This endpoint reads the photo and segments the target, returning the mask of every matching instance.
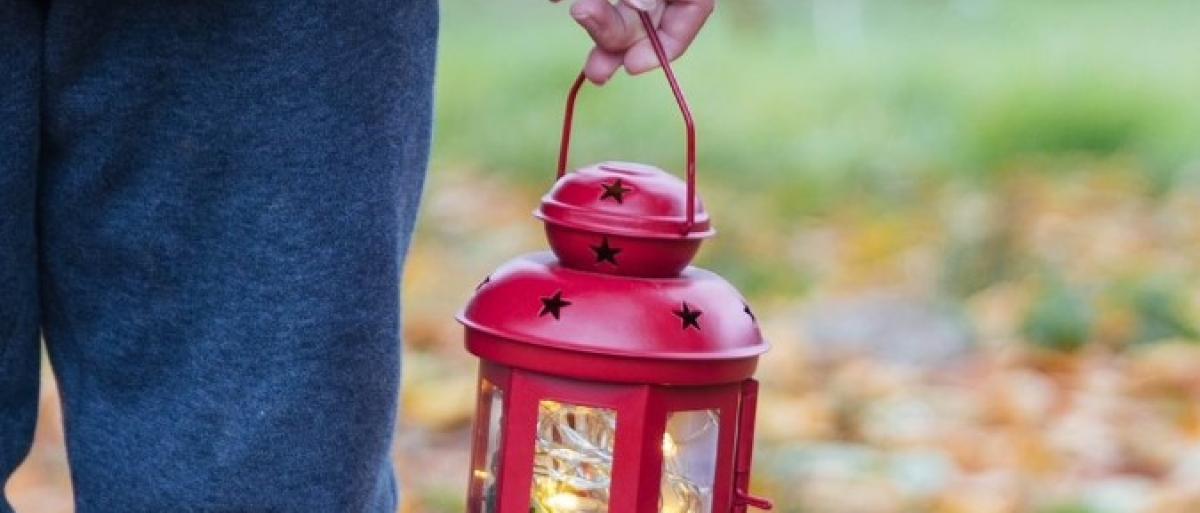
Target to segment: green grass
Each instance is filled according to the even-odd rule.
[[[1166,0],[1149,5],[1133,1],[865,0],[857,30],[821,21],[810,0],[722,0],[709,26],[677,68],[698,120],[701,191],[721,230],[721,243],[706,246],[699,262],[725,273],[748,294],[795,298],[823,278],[795,261],[791,240],[813,223],[845,223],[847,210],[860,222],[895,219],[894,229],[917,230],[922,219],[946,220],[935,204],[951,190],[996,196],[1029,173],[1043,175],[1038,183],[1079,181],[1088,173],[1128,173],[1139,186],[1128,194],[1151,196],[1172,190],[1182,180],[1200,183],[1200,66],[1194,65],[1200,52],[1200,4],[1187,0]],[[506,2],[460,0],[445,3],[434,168],[444,173],[466,168],[496,176],[534,197],[552,182],[564,98],[591,44],[568,16],[567,7],[542,1]],[[682,167],[683,140],[680,118],[660,72],[633,78],[621,75],[604,88],[588,87],[581,96],[572,163],[579,165],[606,159],[645,161],[676,171]],[[942,258],[940,292],[957,300],[1040,266],[1003,228],[991,227],[995,233],[950,240]],[[1056,294],[1051,286],[1025,323],[1029,335],[1051,346],[1078,344],[1084,317],[1074,294]],[[1192,334],[1170,318],[1174,303],[1153,295],[1133,295],[1122,304],[1135,306],[1148,338],[1166,332]],[[832,6],[851,1],[823,0]]]
[[[1184,0],[1155,2],[1153,7],[1133,1],[1065,2],[959,0],[954,2],[864,1],[860,36],[830,36],[815,23],[810,2],[737,0],[722,2],[711,25],[678,68],[700,126],[700,160],[703,179],[740,190],[761,192],[785,213],[818,211],[851,196],[886,206],[906,202],[923,183],[957,179],[987,179],[1022,157],[1132,157],[1167,188],[1198,155],[1200,68],[1200,32],[1192,30],[1200,5]],[[566,6],[537,1],[497,2],[462,0],[446,4],[440,73],[436,157],[440,163],[481,167],[537,189],[549,181],[555,156],[564,94],[590,44],[567,17]],[[649,161],[674,170],[681,166],[682,141],[679,119],[660,74],[636,78],[620,77],[604,89],[589,88],[582,95],[574,163],[612,158]]]

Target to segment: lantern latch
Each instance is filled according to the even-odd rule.
[[[770,500],[751,495],[749,489],[759,384],[755,379],[747,379],[742,384],[741,404],[739,410],[739,424],[737,436],[737,453],[735,457],[734,506],[733,513],[746,513],[749,506],[762,510],[773,510],[773,504]]]
[[[773,510],[773,502],[767,499],[751,495],[745,490],[739,489],[735,491],[735,511],[739,513],[746,512],[748,507],[753,507],[762,510]]]

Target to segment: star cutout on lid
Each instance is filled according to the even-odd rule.
[[[751,320],[756,322],[757,320],[756,316],[753,312],[748,304],[743,302],[743,306],[744,306],[743,312],[751,318]]]
[[[600,245],[598,246],[589,246],[596,255],[596,264],[607,262],[615,266],[619,264],[616,259],[617,255],[623,251],[621,248],[615,248],[610,246],[608,237],[604,237]]]
[[[624,186],[623,180],[618,178],[612,184],[601,184],[604,190],[599,200],[612,199],[619,204],[622,204],[626,194],[632,191],[632,189]]]
[[[692,309],[690,305],[686,302],[683,302],[680,310],[673,311],[674,314],[682,320],[682,329],[694,328],[697,330],[701,330],[698,319],[703,313],[702,311]]]
[[[561,311],[565,307],[569,306],[573,303],[562,298],[562,290],[556,292],[553,296],[540,298],[542,304],[542,308],[538,315],[541,317],[549,314],[553,316],[555,320],[560,319]]]

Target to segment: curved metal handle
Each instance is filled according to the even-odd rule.
[[[696,192],[696,137],[693,117],[685,97],[679,85],[650,15],[644,11],[639,11],[642,23],[680,109],[684,120],[687,140],[686,159],[687,193],[687,220],[684,230],[685,234],[691,231],[695,224]],[[576,79],[569,92],[566,105],[558,163],[557,177],[561,178],[566,173],[575,104],[578,94],[585,81],[585,75],[581,72]]]

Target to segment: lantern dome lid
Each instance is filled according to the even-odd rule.
[[[457,318],[468,328],[468,340],[473,332],[485,334],[487,339],[570,352],[639,360],[698,361],[718,361],[754,358],[767,350],[753,313],[740,293],[720,276],[702,269],[688,266],[677,278],[638,278],[582,271],[563,266],[550,252],[540,252],[519,257],[505,264],[481,284],[475,295]]]
[[[696,199],[694,224],[689,229],[687,221],[687,186],[682,180],[653,166],[629,162],[610,161],[589,166],[563,176],[543,199],[535,215],[549,224],[595,233],[657,239],[704,239],[714,234],[708,215],[700,201]]]

